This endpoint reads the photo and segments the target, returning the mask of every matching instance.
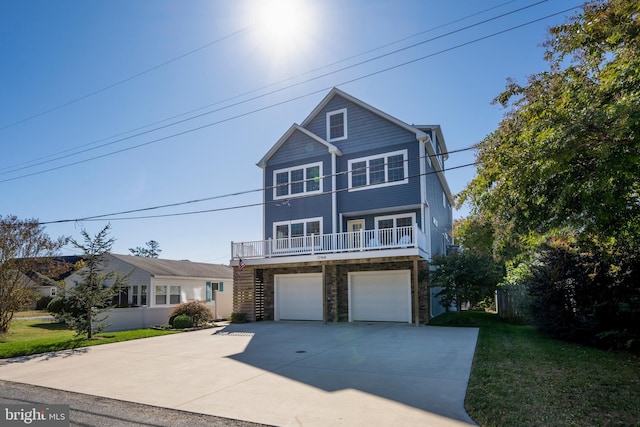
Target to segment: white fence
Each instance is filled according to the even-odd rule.
[[[105,331],[115,331],[139,329],[143,329],[162,324],[168,324],[169,316],[174,307],[136,307],[132,308],[114,308],[107,311],[108,318],[99,324],[109,324]]]

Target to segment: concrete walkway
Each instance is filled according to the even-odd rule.
[[[464,410],[464,399],[478,332],[476,328],[415,327],[410,325],[385,323],[327,324],[311,322],[261,322],[104,345],[28,357],[0,360],[0,379],[42,386],[134,402],[280,426],[457,426],[474,424]]]

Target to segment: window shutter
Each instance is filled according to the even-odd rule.
[[[219,282],[218,292],[219,290],[219,292],[223,292],[223,287],[224,283],[223,282]]]
[[[206,301],[209,302],[212,300],[212,283],[209,281],[207,281],[206,284]]]

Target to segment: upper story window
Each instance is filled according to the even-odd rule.
[[[347,112],[346,108],[344,109],[338,110],[327,113],[326,117],[327,123],[326,122],[327,132],[327,141],[331,142],[334,141],[342,140],[347,138]]]
[[[348,175],[350,191],[372,188],[391,185],[403,184],[408,182],[407,150],[402,150],[394,152],[350,160],[348,163],[349,175]]]
[[[280,199],[298,195],[318,193],[322,192],[322,162],[310,164],[284,169],[274,171],[274,199]]]

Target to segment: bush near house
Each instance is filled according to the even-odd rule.
[[[194,326],[194,322],[192,318],[186,314],[182,314],[177,316],[173,319],[173,321],[172,325],[174,329],[181,329],[190,328]]]
[[[246,323],[246,313],[234,312],[235,313],[231,313],[229,320],[232,323]]]
[[[184,303],[177,305],[170,314],[169,323],[176,328],[175,321],[178,316],[183,315],[189,316],[193,321],[193,326],[198,327],[206,323],[215,321],[215,316],[211,310],[206,305],[199,301],[192,301],[190,302]]]

